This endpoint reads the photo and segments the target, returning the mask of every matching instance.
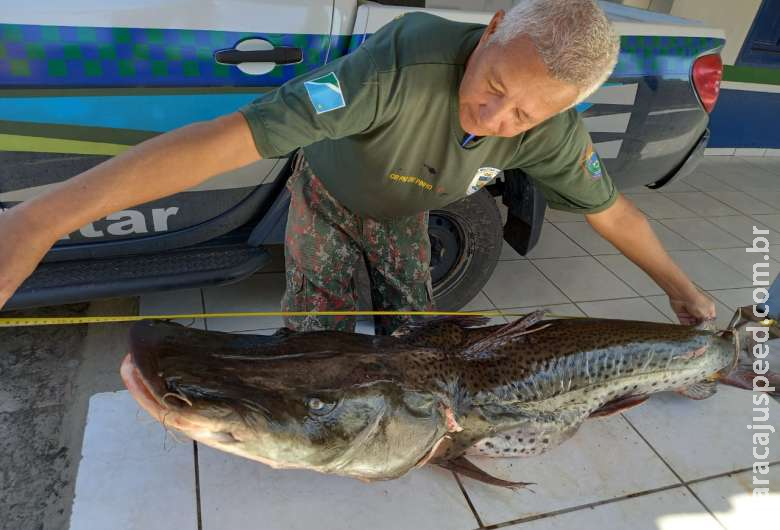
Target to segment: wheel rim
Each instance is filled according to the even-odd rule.
[[[435,296],[440,296],[449,290],[453,285],[457,284],[460,277],[466,272],[468,263],[468,254],[467,250],[469,238],[462,222],[455,216],[447,212],[439,211],[430,213],[428,230],[431,243],[431,276]]]

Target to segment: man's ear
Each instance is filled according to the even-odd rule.
[[[480,40],[480,45],[484,45],[485,42],[493,35],[505,16],[504,10],[498,10],[494,15],[485,30]]]

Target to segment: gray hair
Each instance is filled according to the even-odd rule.
[[[575,104],[581,102],[598,89],[609,77],[616,64],[620,47],[620,40],[602,10],[594,0],[520,0],[506,14],[488,43],[506,44],[519,36],[526,36],[532,41],[552,77],[578,87],[579,95]]]

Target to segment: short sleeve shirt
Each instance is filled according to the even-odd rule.
[[[478,190],[506,169],[521,169],[534,180],[552,208],[589,214],[608,208],[617,198],[616,190],[596,152],[579,114],[572,108],[515,137],[483,137],[463,148],[458,106],[458,90],[467,60],[485,29],[483,25],[452,22],[427,13],[409,13],[386,25],[351,53],[292,80],[241,109],[249,125],[260,154],[266,158],[284,156],[301,147],[313,171],[337,200],[356,214],[380,219],[405,216],[445,206]]]

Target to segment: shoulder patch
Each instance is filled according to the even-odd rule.
[[[346,105],[338,79],[334,71],[312,80],[303,82],[314,110],[319,114],[345,107]]]
[[[586,172],[595,180],[600,179],[603,175],[601,164],[598,154],[594,150],[592,144],[589,144],[585,151],[583,166]]]

